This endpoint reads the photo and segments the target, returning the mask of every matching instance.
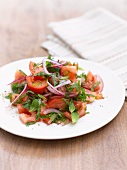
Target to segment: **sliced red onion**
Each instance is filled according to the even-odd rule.
[[[59,67],[65,64],[66,63],[59,63],[53,60],[45,59],[43,59],[42,64],[43,64],[44,72],[47,74],[53,74],[49,72],[46,67],[46,61],[50,62],[57,65],[55,66],[58,67]],[[54,65],[53,67],[55,67]]]
[[[42,95],[45,97],[46,97],[50,96],[54,93],[48,93],[46,94]]]
[[[71,93],[73,94],[69,94],[69,97],[73,98],[77,96],[79,94],[77,93]]]
[[[53,87],[49,86],[47,88],[50,92],[61,96],[65,96],[65,94],[59,91]]]
[[[25,80],[27,78],[25,77],[17,79],[7,85],[10,85],[17,82],[21,80]]]
[[[99,75],[95,75],[95,77],[96,77],[98,82],[100,82],[99,87],[100,85],[100,90],[99,88],[98,92],[102,92],[102,91],[104,87],[104,83],[102,79]]]
[[[57,65],[52,66],[53,68],[57,68],[66,64],[65,60],[64,62],[58,64],[60,65],[55,64]]]
[[[50,76],[51,73],[47,70],[46,65],[46,61],[48,61],[44,59],[42,63],[43,65],[44,73],[49,74]]]
[[[12,106],[19,98],[27,89],[27,84],[25,84],[24,89],[22,91],[11,104]]]
[[[47,88],[49,91],[53,93],[59,95],[64,96],[66,95],[62,92],[58,90],[48,82],[47,82],[49,86]]]
[[[69,80],[65,81],[54,87],[55,89],[66,85],[72,83],[70,82],[72,81]]]
[[[60,113],[60,111],[56,109],[52,108],[44,110],[43,114],[45,115],[51,113],[51,112]]]

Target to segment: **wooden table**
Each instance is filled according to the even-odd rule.
[[[111,123],[96,131],[86,135],[71,139],[50,141],[29,139],[16,136],[6,132],[4,130],[0,130],[0,170],[26,170],[30,169],[46,170],[86,170],[127,170],[127,103],[124,103],[123,107],[118,115]],[[44,41],[47,34],[51,31],[47,28],[47,24],[51,21],[57,21],[72,17],[78,16],[89,10],[98,6],[104,7],[110,10],[124,18],[127,19],[126,10],[127,0],[104,0],[106,1],[96,0],[92,1],[88,0],[21,0],[0,0],[0,66],[19,59],[38,56],[44,56],[47,54],[44,50],[40,48],[40,43]]]

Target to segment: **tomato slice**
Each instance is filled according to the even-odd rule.
[[[66,117],[70,120],[71,120],[71,116],[70,112],[66,112],[68,111],[64,112],[63,113],[65,117]]]
[[[34,116],[31,116],[27,114],[21,113],[23,114],[19,114],[21,115],[19,116],[21,121],[22,121],[23,124],[26,124],[28,122],[34,122],[36,120]]]
[[[17,106],[19,114],[22,114],[23,113],[31,115],[31,114],[27,109],[22,106],[22,104],[17,104]]]
[[[30,76],[27,76],[26,79],[28,86],[30,90],[36,93],[38,93],[42,94],[44,92],[48,85],[47,82],[47,80],[35,80],[34,77]]]
[[[30,61],[29,65],[29,69],[32,74],[37,74],[35,73],[43,72],[44,71],[42,67],[43,66],[36,66],[36,63],[31,61]]]
[[[50,119],[51,118],[43,118],[42,120],[45,124],[50,125],[51,124]]]
[[[26,75],[24,74],[19,70],[18,69],[15,73],[15,80],[25,78]],[[19,80],[18,83],[21,83],[25,80]]]
[[[62,76],[68,76],[71,81],[75,82],[76,81],[77,67],[75,66],[61,66],[60,73]]]
[[[85,116],[86,112],[86,103],[84,101],[81,105],[81,107],[78,111],[79,117]]]
[[[64,98],[60,96],[54,96],[50,98],[47,103],[48,108],[55,108],[63,110],[65,109],[67,105],[65,101],[61,98]]]

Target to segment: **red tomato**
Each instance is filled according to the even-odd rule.
[[[91,90],[92,87],[97,81],[96,77],[92,74],[93,73],[89,71],[86,77],[86,80],[84,86],[85,88]],[[98,87],[97,85],[95,89],[97,89],[93,91],[95,91],[99,89],[99,85]]]
[[[70,113],[66,111],[67,112],[63,112],[64,116],[68,118],[70,121],[71,119],[71,114]]]
[[[43,120],[42,118],[43,122],[47,124],[48,125],[52,124],[51,123],[50,118],[43,118]]]
[[[30,70],[32,74],[37,74],[35,73],[43,72],[43,70],[42,66],[35,66],[35,63],[31,61],[30,60],[29,66],[29,70]]]
[[[74,104],[77,109],[81,108],[83,102],[81,101],[74,101]]]
[[[48,85],[47,82],[47,80],[35,80],[34,77],[27,76],[26,79],[28,86],[30,90],[36,93],[38,93],[42,94],[45,90]]]
[[[84,103],[86,102],[82,103],[81,107],[78,111],[79,117],[81,117],[85,115],[86,113],[86,103]]]
[[[44,71],[42,67],[40,66],[35,67],[37,66],[33,66],[36,64],[34,62],[30,61],[29,66],[29,68],[32,74],[36,74],[40,72],[43,72]],[[42,76],[34,76],[34,79],[37,80],[43,80],[45,78]]]
[[[94,81],[95,77],[92,73],[92,72],[89,71],[86,77],[86,80],[87,82],[92,81],[90,82]]]
[[[23,124],[26,124],[28,122],[34,122],[36,120],[34,116],[32,116],[22,113],[23,114],[19,114],[21,115],[19,116],[21,121],[22,121]]]
[[[19,95],[20,94],[15,94],[13,93],[10,100],[12,103]],[[28,100],[28,97],[26,96],[20,99],[20,100],[24,102]],[[15,103],[12,105],[17,105]]]
[[[12,102],[20,95],[18,94],[12,94],[10,101],[11,102]],[[13,103],[14,106],[17,106],[15,105],[17,104]]]
[[[42,115],[45,115],[43,113],[47,108],[45,106],[41,106],[41,110],[40,115],[44,116]]]
[[[50,98],[47,103],[48,108],[56,108],[62,110],[64,110],[65,109],[67,105],[65,101],[61,98],[64,98],[60,96],[54,96]]]
[[[31,114],[27,109],[22,106],[22,104],[17,104],[18,111],[21,115],[23,113],[31,115]]]
[[[15,80],[27,77],[20,71],[18,69],[15,73]],[[25,80],[20,80],[17,82],[21,83]]]
[[[60,73],[62,76],[68,76],[71,81],[75,82],[76,81],[77,67],[75,66],[61,66]]]

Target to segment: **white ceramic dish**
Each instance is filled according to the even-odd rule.
[[[87,110],[91,113],[79,119],[79,120],[75,125],[69,124],[64,126],[53,124],[49,126],[41,122],[31,126],[27,127],[20,121],[19,116],[16,108],[12,108],[8,107],[9,105],[9,100],[3,98],[3,94],[4,94],[10,91],[10,87],[6,85],[13,80],[16,69],[21,69],[25,72],[29,74],[29,70],[28,66],[30,61],[40,62],[44,57],[39,57],[37,58],[33,58],[25,59],[13,62],[4,66],[0,68],[0,75],[1,79],[0,88],[0,127],[6,131],[16,135],[29,138],[40,139],[61,139],[74,137],[86,134],[100,128],[110,122],[119,112],[124,102],[125,94],[125,90],[124,86],[122,82],[113,72],[101,65],[97,63],[80,59],[74,58],[68,58],[68,60],[74,62],[78,62],[80,67],[84,68],[85,72],[91,71],[95,74],[99,74],[102,78],[104,82],[103,94],[105,98],[101,100],[97,100],[93,103],[88,105]],[[60,59],[64,60],[61,57]]]

